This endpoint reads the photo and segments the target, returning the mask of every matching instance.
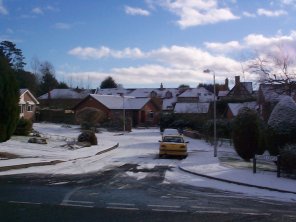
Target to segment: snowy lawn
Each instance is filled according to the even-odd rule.
[[[213,147],[204,141],[195,139],[185,138],[189,142],[188,147],[188,156],[185,160],[171,159],[158,159],[158,152],[159,144],[158,142],[161,138],[158,128],[142,129],[133,129],[132,132],[123,134],[111,132],[103,131],[97,134],[98,141],[98,145],[75,150],[71,150],[64,146],[68,141],[72,141],[77,138],[80,132],[78,126],[71,126],[71,128],[66,128],[57,124],[39,123],[34,125],[34,129],[42,133],[48,140],[48,144],[44,145],[40,145],[27,143],[28,138],[24,137],[14,137],[9,141],[0,144],[0,153],[4,152],[18,155],[19,157],[12,159],[0,160],[0,176],[1,175],[32,173],[59,174],[79,174],[99,171],[126,164],[137,164],[139,169],[152,169],[156,166],[169,166],[171,169],[166,172],[164,183],[184,183],[195,186],[208,187],[242,193],[249,195],[261,196],[265,198],[280,199],[286,201],[296,201],[296,194],[276,192],[248,187],[217,181],[186,173],[180,170],[178,166],[197,172],[217,177],[252,183],[256,185],[269,186],[271,185],[276,188],[280,188],[296,192],[296,181],[283,178],[277,178],[275,172],[265,172],[259,170],[257,174],[253,174],[250,168],[244,169],[222,164],[218,158],[213,158]],[[35,166],[18,169],[4,170],[1,171],[1,167],[6,167],[23,164],[38,163],[44,162],[45,166]],[[232,147],[226,144],[224,144],[218,147],[218,156],[224,153],[230,156],[235,155]],[[127,171],[126,176],[134,177],[139,180],[144,178],[150,173],[144,172],[140,172],[136,173]],[[98,155],[97,153],[116,145],[119,142],[119,147],[111,151]],[[56,161],[61,163],[50,165],[47,164],[52,161]]]

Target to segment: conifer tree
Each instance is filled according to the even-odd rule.
[[[14,70],[10,67],[9,62],[3,52],[0,49],[0,142],[3,142],[9,140],[15,129],[19,118],[18,101],[19,103],[19,90],[15,76]]]

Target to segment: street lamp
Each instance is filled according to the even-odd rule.
[[[214,91],[214,98],[213,96],[214,100],[214,157],[217,157],[217,141],[216,126],[216,93],[215,78],[215,72],[213,70],[207,69],[202,72],[207,73],[211,73],[211,72],[213,73],[213,77]]]
[[[125,124],[125,104],[124,93],[117,93],[122,97],[123,101],[123,132],[125,132],[125,127],[126,129]]]

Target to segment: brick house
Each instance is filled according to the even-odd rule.
[[[124,115],[122,114],[125,113],[125,117],[126,119],[130,118],[132,122],[132,126],[142,126],[140,125],[156,126],[159,122],[159,115],[161,108],[150,98],[138,98],[126,96],[112,95],[105,95],[91,94],[85,98],[74,107],[74,111],[76,112],[81,109],[87,107],[91,107],[96,108],[104,112],[104,113],[109,120],[113,120]]]
[[[33,120],[35,119],[35,115],[36,107],[39,103],[38,101],[28,89],[20,89],[19,109],[20,113],[20,118],[28,119],[29,120]]]

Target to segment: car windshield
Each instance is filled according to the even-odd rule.
[[[169,142],[180,143],[184,143],[184,141],[182,137],[171,136],[167,136],[163,138],[163,142]]]

